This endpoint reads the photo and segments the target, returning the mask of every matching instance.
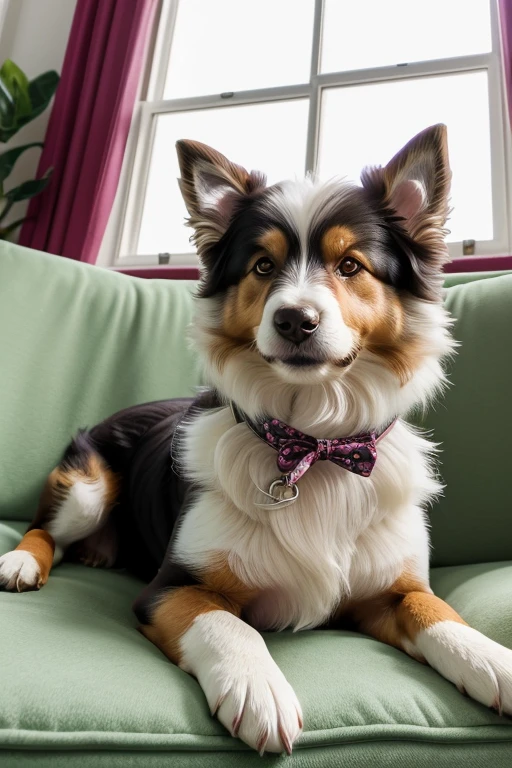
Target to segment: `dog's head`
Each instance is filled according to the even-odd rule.
[[[444,242],[450,178],[445,127],[437,124],[416,136],[384,167],[364,169],[361,186],[340,180],[321,183],[315,180],[289,181],[266,187],[264,175],[245,170],[211,148],[193,141],[179,141],[177,147],[181,172],[180,183],[203,268],[200,297],[207,300],[198,321],[203,337],[202,349],[218,373],[239,355],[272,371],[276,381],[291,384],[323,382],[343,377],[364,358],[387,368],[401,387],[411,379],[432,346],[432,324],[426,321],[429,307],[441,305],[442,266],[448,256]]]

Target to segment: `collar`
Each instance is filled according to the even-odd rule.
[[[245,414],[231,400],[231,410],[237,423],[245,422],[250,429],[262,440],[277,451],[277,465],[281,475],[280,484],[292,487],[318,460],[327,460],[346,470],[362,477],[369,477],[377,460],[376,443],[391,431],[397,420],[395,417],[381,432],[374,431],[355,436],[343,437],[332,439],[318,439],[305,434],[275,418],[265,417],[260,421],[254,421]]]

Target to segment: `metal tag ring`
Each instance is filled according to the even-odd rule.
[[[269,495],[272,496],[278,500],[278,503],[287,502],[291,502],[297,499],[299,495],[299,491],[298,487],[294,483],[288,484],[282,479],[277,479],[270,484],[269,491]],[[287,496],[283,494],[281,498],[275,496],[274,491],[277,487],[288,489],[292,492],[291,495]]]

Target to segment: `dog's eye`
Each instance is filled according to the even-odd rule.
[[[274,270],[274,265],[272,261],[267,257],[261,257],[256,263],[254,267],[254,271],[259,275],[264,276],[269,276]]]
[[[343,276],[349,277],[353,276],[359,272],[362,266],[358,261],[350,257],[347,257],[342,260],[337,269],[338,272]]]

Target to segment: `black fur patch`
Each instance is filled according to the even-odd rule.
[[[207,270],[199,290],[199,296],[205,298],[224,293],[229,287],[238,284],[247,272],[247,264],[257,251],[262,249],[256,241],[264,232],[273,227],[277,227],[283,231],[289,243],[289,258],[299,254],[299,239],[292,222],[270,215],[264,204],[271,188],[261,191],[253,196],[246,196],[240,199],[230,225],[221,239],[202,255]]]

